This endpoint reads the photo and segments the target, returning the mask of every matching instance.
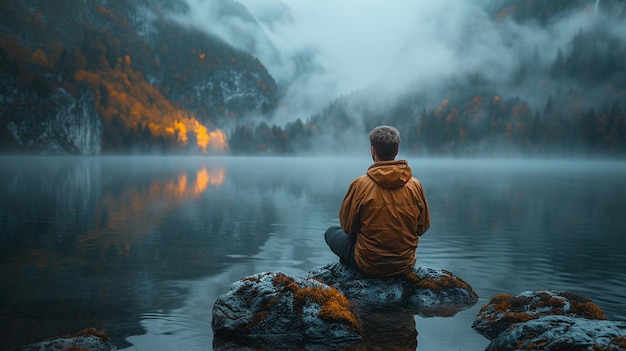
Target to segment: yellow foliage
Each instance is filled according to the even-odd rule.
[[[186,145],[188,141],[187,133],[187,129],[184,123],[176,121],[174,123],[174,128],[178,133],[178,141],[184,145]]]
[[[436,113],[437,116],[441,116],[447,109],[449,104],[449,99],[444,99],[439,107],[437,108]]]
[[[123,60],[119,58],[115,67],[110,69],[106,64],[99,72],[91,72],[80,69],[75,74],[76,80],[86,82],[90,87],[96,99],[96,107],[105,122],[109,123],[115,118],[120,118],[129,129],[134,129],[140,125],[147,126],[153,135],[175,140],[182,146],[186,146],[189,142],[189,133],[194,133],[196,145],[203,153],[207,153],[208,149],[222,151],[228,148],[226,135],[218,129],[211,132],[191,114],[184,110],[177,108],[168,100],[153,86],[145,81],[141,72],[133,71],[131,66],[132,62],[130,56],[126,55]],[[101,94],[102,88],[106,93],[106,97]]]
[[[27,62],[32,58],[30,51],[27,47],[22,47],[20,44],[19,38],[13,35],[5,37],[0,37],[0,48],[4,50],[6,55],[8,59],[16,59],[19,61]]]
[[[458,113],[458,109],[454,108],[451,112],[447,117],[446,119],[446,123],[450,123],[451,122],[457,117]]]
[[[478,114],[481,110],[482,106],[483,98],[482,96],[478,95],[471,100],[469,105],[470,105],[468,110],[466,113],[472,117],[478,115]]]
[[[49,64],[48,60],[45,54],[41,49],[37,49],[33,54],[31,58],[31,62],[42,66],[48,66]]]

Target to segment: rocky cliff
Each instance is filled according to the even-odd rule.
[[[184,0],[164,1],[160,0],[116,1],[97,0],[80,2],[68,1],[44,2],[28,0],[7,0],[0,3],[0,152],[20,152],[90,154],[137,151],[201,152],[222,151],[228,147],[225,135],[218,128],[231,125],[247,115],[263,115],[271,112],[277,105],[278,97],[276,83],[258,59],[200,30],[187,26],[183,20],[190,10]],[[225,6],[233,5],[231,0],[219,0]]]
[[[103,130],[102,122],[95,107],[94,97],[86,85],[72,93],[59,86],[43,97],[29,89],[10,89],[14,85],[10,83],[2,85],[10,87],[3,93],[3,100],[13,106],[6,117],[7,121],[6,128],[22,150],[28,150],[43,154],[65,154],[88,155],[100,154],[101,149],[101,138]]]

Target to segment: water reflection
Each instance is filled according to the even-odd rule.
[[[0,172],[0,256],[2,298],[0,309],[1,349],[67,331],[78,330],[87,325],[119,329],[120,324],[129,326],[121,335],[136,334],[139,323],[137,311],[157,307],[167,310],[178,306],[188,292],[186,287],[171,286],[164,279],[193,279],[223,271],[231,264],[256,253],[270,231],[269,224],[259,225],[255,218],[262,216],[270,220],[276,217],[271,205],[261,211],[256,203],[235,201],[221,188],[228,185],[226,165],[212,160],[155,160],[137,159],[9,158]],[[233,222],[242,233],[253,234],[236,243],[232,231]],[[29,333],[11,332],[29,329]]]
[[[446,265],[448,269],[469,281],[484,297],[506,292],[513,294],[532,289],[558,289],[574,291],[590,297],[605,309],[609,318],[624,320],[626,316],[620,306],[626,298],[624,291],[626,283],[613,284],[616,280],[626,281],[626,253],[623,249],[625,238],[622,234],[626,219],[622,214],[626,208],[626,164],[618,162],[553,160],[549,161],[459,161],[448,164],[439,161],[438,167],[424,170],[423,177],[433,212],[439,214],[432,220],[437,239],[421,241],[418,250],[418,263],[437,266]]]
[[[33,340],[93,326],[106,330],[120,346],[128,346],[128,350],[155,349],[206,349],[212,346],[211,310],[214,299],[242,277],[270,270],[305,276],[309,270],[336,260],[321,238],[327,226],[337,224],[337,211],[350,182],[370,165],[366,156],[356,159],[242,158],[1,158],[0,176],[0,349],[9,349]],[[399,313],[365,316],[371,323],[364,341],[352,347],[373,349],[397,339],[396,347],[445,350],[484,349],[488,342],[469,328],[478,310],[492,295],[536,289],[563,289],[589,296],[604,309],[610,319],[625,320],[626,262],[623,231],[626,223],[626,166],[620,162],[409,160],[415,175],[423,181],[432,213],[432,228],[421,240],[417,253],[419,265],[446,269],[470,284],[482,299],[477,305],[450,318],[429,318]]]
[[[413,313],[400,310],[387,309],[385,310],[370,310],[360,314],[363,331],[363,338],[356,342],[342,344],[334,342],[324,343],[325,341],[304,343],[302,340],[289,343],[282,341],[274,342],[267,340],[261,343],[246,341],[226,341],[216,338],[213,343],[213,349],[217,351],[252,350],[258,351],[265,350],[332,350],[351,351],[382,350],[413,351],[417,349],[418,341],[415,319]]]
[[[417,349],[418,339],[418,332],[416,328],[415,318],[412,313],[403,311],[383,310],[374,310],[361,314],[361,321],[363,325],[364,337],[362,341],[354,345],[345,348],[346,351],[377,350],[387,350],[391,349],[399,351],[412,351]]]

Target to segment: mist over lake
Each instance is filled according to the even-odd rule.
[[[12,349],[30,342],[91,326],[105,330],[120,348],[130,350],[153,349],[210,350],[212,343],[211,310],[216,297],[228,291],[230,284],[246,276],[265,271],[276,271],[305,276],[310,269],[336,260],[322,239],[326,227],[337,224],[337,211],[351,180],[365,172],[370,161],[366,156],[353,158],[135,157],[70,158],[3,157],[0,172],[0,349]],[[431,210],[432,227],[420,240],[417,265],[447,269],[470,284],[481,298],[477,305],[450,318],[414,318],[415,326],[418,349],[431,350],[484,349],[489,342],[470,328],[479,308],[496,294],[542,289],[567,290],[587,296],[600,306],[611,320],[626,321],[626,256],[623,229],[626,225],[626,163],[602,161],[408,159],[414,175],[423,182]],[[406,343],[397,345],[401,349],[415,349]]]

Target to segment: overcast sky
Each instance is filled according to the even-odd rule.
[[[536,25],[518,26],[510,21],[494,22],[483,9],[486,0],[399,0],[385,1],[363,0],[240,0],[261,25],[261,29],[238,20],[218,18],[215,2],[208,0],[186,0],[193,9],[191,21],[237,46],[244,46],[260,59],[279,83],[290,82],[290,88],[283,102],[292,118],[299,117],[305,119],[317,112],[338,96],[367,87],[370,83],[385,81],[387,90],[400,89],[411,81],[428,86],[452,74],[479,70],[495,80],[503,79],[519,67],[520,59],[531,54],[536,46],[544,60],[552,61],[559,47],[565,47],[576,32],[598,22],[592,10],[594,1],[590,1],[590,10],[570,14],[544,28]],[[306,52],[312,54],[312,59],[321,69],[307,75],[296,75],[295,55]],[[250,48],[250,42],[242,39],[247,36],[256,37],[254,48]]]

